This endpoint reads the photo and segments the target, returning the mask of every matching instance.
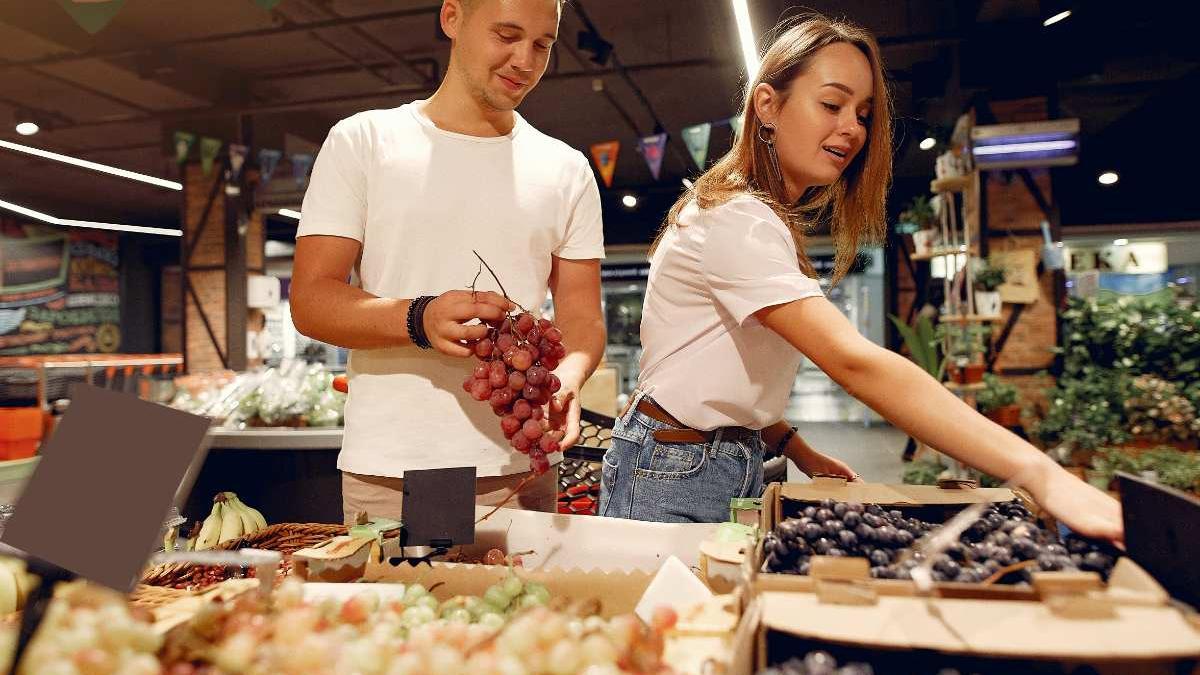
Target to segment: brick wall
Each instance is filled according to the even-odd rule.
[[[196,299],[189,294],[184,305],[184,322],[186,326],[186,367],[191,373],[224,369],[216,344],[222,352],[227,352],[225,277],[226,250],[225,245],[225,194],[219,189],[204,224],[190,261],[189,284],[196,292]],[[189,242],[197,234],[218,172],[204,176],[199,163],[186,165],[184,173],[184,233]],[[261,214],[256,212],[250,220],[246,237],[248,270],[262,270],[264,263],[264,245],[265,233]],[[211,336],[201,314],[201,307],[212,332]]]

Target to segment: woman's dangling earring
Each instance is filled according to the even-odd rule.
[[[758,132],[758,139],[766,145],[773,171],[777,180],[783,182],[782,174],[775,145],[775,137],[776,129],[774,124],[770,123],[761,123]]]

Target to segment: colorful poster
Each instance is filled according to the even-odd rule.
[[[37,225],[18,225],[10,221],[0,232],[0,356],[100,352],[117,352],[121,344],[118,251],[118,235],[112,232],[80,229],[65,230]]]
[[[89,34],[96,34],[109,24],[123,6],[125,0],[58,0],[59,3],[73,19]]]
[[[223,146],[223,140],[205,137],[200,140],[201,150],[201,163],[203,174],[207,177],[211,172],[214,162]]]
[[[196,135],[187,132],[177,131],[174,134],[174,142],[177,165],[186,162],[196,141]]]
[[[638,150],[645,160],[655,180],[659,179],[660,174],[665,152],[665,147],[668,141],[669,135],[664,132],[639,139]]]
[[[260,179],[262,184],[267,184],[271,179],[282,156],[282,152],[278,150],[268,149],[260,149],[259,156]]]
[[[615,140],[601,143],[593,144],[590,149],[592,157],[606,187],[611,188],[621,141]]]
[[[309,172],[312,166],[314,159],[313,154],[301,153],[293,154],[290,158],[293,170],[293,176],[298,186],[303,186],[307,180]]]
[[[701,170],[705,169],[711,133],[712,124],[708,122],[683,128],[681,132],[684,142],[695,163]]]

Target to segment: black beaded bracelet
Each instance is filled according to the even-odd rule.
[[[792,437],[796,435],[797,431],[797,427],[792,426],[785,433],[777,443],[773,453],[772,457],[782,456],[786,448]]]
[[[407,327],[409,336],[414,345],[422,349],[431,349],[432,345],[425,333],[423,322],[423,315],[426,307],[436,296],[421,296],[411,301],[407,316]]]

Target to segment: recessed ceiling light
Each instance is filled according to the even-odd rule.
[[[1110,171],[1099,174],[1097,179],[1100,184],[1105,185],[1111,185],[1116,184],[1119,180],[1119,176],[1116,172]]]
[[[920,142],[919,146],[921,150],[929,150],[933,148],[936,144],[936,140],[932,137],[926,137]]]
[[[1043,26],[1048,27],[1065,19],[1071,16],[1071,10],[1065,10],[1049,17],[1043,21]]]
[[[15,129],[17,133],[23,136],[31,136],[38,133],[40,131],[40,127],[36,122],[30,121],[23,121],[16,124]]]
[[[638,203],[638,197],[632,194],[627,194],[622,197],[622,204],[627,208],[632,209],[636,207]]]
[[[1113,241],[1113,246],[1125,246],[1129,244],[1129,240],[1125,238],[1118,238]]]
[[[738,31],[741,49],[746,70],[747,83],[753,82],[760,65],[760,58],[756,39],[753,30],[747,0],[730,0]]]

